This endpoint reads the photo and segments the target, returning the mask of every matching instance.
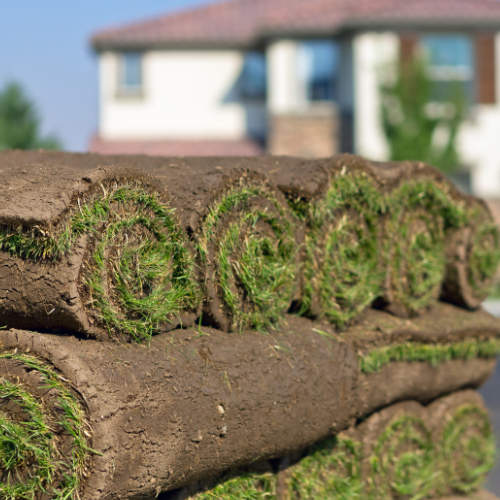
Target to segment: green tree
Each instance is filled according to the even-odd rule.
[[[429,78],[426,63],[421,59],[414,59],[411,63],[398,65],[387,73],[394,78],[386,78],[380,86],[381,97],[382,124],[390,149],[390,159],[395,161],[414,160],[427,162],[448,173],[460,166],[460,159],[456,149],[456,137],[465,114],[465,95],[459,84],[450,83],[446,90],[446,98],[439,101],[433,96],[436,83]]]
[[[5,85],[4,89],[0,91],[0,150],[5,149],[61,149],[61,144],[58,138],[54,136],[41,137],[40,128],[40,120],[34,103],[29,99],[20,85],[14,81]]]

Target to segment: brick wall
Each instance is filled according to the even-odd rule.
[[[268,153],[278,155],[289,155],[305,157],[329,157],[339,152],[339,122],[337,110],[331,106],[320,106],[297,113],[289,114],[282,114],[271,116],[269,122]]]

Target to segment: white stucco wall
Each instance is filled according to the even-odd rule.
[[[232,91],[243,68],[243,53],[239,51],[152,51],[144,53],[143,66],[144,97],[120,97],[117,93],[118,55],[111,52],[102,53],[99,58],[100,88],[100,110],[99,133],[104,140],[138,139],[217,139],[238,140],[251,134],[266,135],[266,103],[242,100]]]
[[[464,162],[471,166],[471,177],[473,193],[478,196],[486,198],[500,198],[500,32],[496,36],[496,95],[497,103],[493,105],[479,105],[474,108],[470,117],[464,125],[458,138],[459,151]]]
[[[356,153],[374,160],[385,160],[389,156],[388,147],[381,124],[379,88],[379,76],[384,67],[397,60],[399,49],[399,40],[396,34],[389,32],[378,33],[374,32],[367,32],[355,36],[353,42],[354,86],[354,143]]]
[[[388,158],[388,149],[381,125],[378,85],[379,71],[385,64],[398,60],[399,42],[397,35],[392,33],[373,33],[367,32],[355,36],[353,44],[354,81],[355,149],[357,153],[375,160],[384,160]],[[497,105],[474,105],[468,118],[463,125],[457,139],[457,148],[464,165],[470,168],[472,189],[475,195],[487,198],[500,198],[500,32],[496,37],[496,67]]]
[[[304,91],[298,77],[299,73],[298,68],[299,59],[298,55],[299,51],[299,45],[297,41],[284,39],[274,41],[270,43],[267,49],[267,66],[268,108],[271,114],[284,114],[295,113],[305,106]]]

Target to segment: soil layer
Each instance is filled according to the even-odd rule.
[[[457,494],[473,494],[478,490],[494,463],[495,448],[489,418],[482,399],[476,391],[465,390],[440,398],[425,407],[415,401],[405,401],[391,405],[373,414],[348,430],[279,460],[264,462],[234,470],[161,496],[161,500],[184,500],[191,498],[198,500],[241,500],[245,499],[266,500],[338,499],[355,498],[394,500],[428,498]]]
[[[161,322],[174,327],[196,308],[197,295],[185,236],[171,208],[165,190],[157,180],[142,171],[127,168],[101,167],[85,170],[65,165],[30,164],[0,173],[1,194],[0,199],[0,322],[11,327],[56,331],[68,330],[96,338],[124,335],[140,340]],[[156,318],[158,309],[161,313],[161,321]]]
[[[264,460],[287,456],[353,425],[358,419],[388,405],[411,398],[421,402],[461,389],[479,387],[494,370],[494,358],[457,359],[432,366],[425,362],[392,363],[371,374],[360,372],[358,348],[354,339],[337,338],[330,325],[290,316],[281,331],[272,335],[250,332],[237,336],[208,328],[178,330],[154,336],[149,347],[136,344],[123,345],[15,330],[1,332],[2,352],[31,357],[51,366],[66,382],[78,397],[90,429],[87,446],[98,453],[87,451],[87,468],[81,482],[81,497],[86,500],[146,498],[162,491],[176,489],[217,475],[228,469]],[[484,315],[482,325],[469,333],[483,337],[500,336],[497,321]],[[33,368],[21,364],[16,373],[23,388],[33,386]],[[432,327],[420,330],[422,341],[433,337]],[[0,363],[3,379],[9,379],[9,367]],[[447,305],[451,323],[456,308]],[[409,327],[406,321],[393,318],[402,328]],[[373,312],[391,319],[387,313]]]
[[[233,171],[261,173],[279,188],[289,201],[291,208],[304,217],[307,228],[307,209],[325,198],[333,181],[340,176],[364,174],[388,197],[402,197],[379,222],[380,268],[386,267],[386,279],[375,305],[398,315],[407,317],[421,312],[438,297],[465,308],[476,309],[485,297],[500,256],[498,234],[486,205],[482,202],[455,189],[443,174],[427,164],[416,162],[371,162],[353,155],[340,155],[330,159],[310,160],[287,157],[156,157],[119,155],[107,156],[53,152],[32,152],[9,151],[0,153],[0,171],[34,162],[55,163],[82,170],[104,166],[117,165],[144,170],[159,179],[173,199],[184,228],[196,241],[209,207],[219,200],[223,191],[234,184],[236,177]],[[234,325],[234,319],[221,298],[225,290],[211,290],[204,311],[206,320],[224,330]],[[351,305],[338,321],[341,327],[356,308]],[[300,305],[300,290],[304,288],[300,283],[293,299]],[[209,275],[213,270],[210,264],[200,268]],[[341,294],[338,298],[341,310],[346,299]],[[369,285],[361,297],[370,297]],[[313,262],[312,269],[314,274],[319,263]],[[321,316],[313,307],[312,316]],[[230,226],[230,221],[222,221],[222,226]],[[244,293],[238,296],[238,301],[245,300]],[[361,310],[364,306],[360,303],[356,309]],[[412,198],[412,190],[419,195]],[[398,245],[391,244],[395,237]]]
[[[115,281],[125,282],[128,274],[134,275],[133,266],[123,269],[121,248],[137,246],[148,259],[151,247],[143,244],[141,238],[147,240],[152,226],[136,215],[138,202],[131,198],[125,206],[109,209],[113,213],[130,210],[118,220],[102,221],[98,242],[94,244],[92,232],[74,243],[56,262],[48,260],[39,247],[46,233],[53,229],[62,232],[73,222],[68,216],[78,212],[88,191],[106,198],[115,181],[121,186],[132,182],[157,193],[157,198],[170,212],[172,226],[179,225],[177,240],[171,243],[172,284],[193,272],[193,278],[198,284],[195,291],[183,284],[183,293],[189,296],[186,304],[171,308],[162,325],[157,324],[154,334],[181,324],[191,325],[198,316],[205,323],[229,331],[253,327],[261,329],[276,323],[290,307],[297,291],[299,247],[302,236],[283,195],[262,173],[244,168],[223,168],[203,163],[194,168],[179,168],[177,164],[163,163],[159,169],[147,158],[140,158],[141,172],[126,166],[132,159],[51,153],[11,152],[0,157],[0,168],[13,167],[0,173],[0,181],[7,191],[0,205],[0,223],[4,225],[3,263],[4,305],[3,321],[11,327],[73,330],[94,337],[105,338],[114,327],[106,318],[111,315],[102,313],[96,324],[95,309],[105,308],[104,291],[98,295],[97,265],[92,279],[82,270],[95,253],[105,262],[100,273],[116,274],[109,281],[108,288],[120,288]],[[13,233],[30,233],[33,252],[25,256],[11,241]],[[182,247],[192,260],[176,270],[175,246]],[[138,276],[132,276],[141,286],[139,292],[132,293],[144,299],[158,283],[144,288]],[[78,279],[93,282],[83,301],[77,285]],[[135,218],[142,224],[142,235],[130,221]],[[54,291],[41,299],[43,287],[50,287]],[[170,225],[166,240],[172,240],[175,230]],[[135,300],[125,297],[122,302],[128,307]],[[148,316],[137,306],[137,317]],[[34,158],[45,163],[25,164]],[[154,172],[158,179],[149,176],[144,170]],[[82,302],[94,309],[85,311]],[[131,332],[136,340],[142,336]],[[109,164],[120,164],[121,170]]]

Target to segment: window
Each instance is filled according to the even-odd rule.
[[[125,52],[120,54],[119,63],[118,86],[118,91],[120,94],[131,95],[141,94],[143,85],[142,64],[142,53],[138,52]]]
[[[331,101],[337,99],[337,76],[339,60],[338,44],[330,40],[318,40],[316,41],[305,41],[300,44],[299,51],[299,59],[298,64],[299,76],[304,87],[305,96],[307,101]]]
[[[267,80],[266,59],[264,54],[260,52],[248,52],[245,56],[242,74],[241,85],[241,92],[243,97],[254,99],[265,99],[266,95]]]
[[[455,89],[459,89],[466,101],[471,101],[473,96],[474,61],[472,40],[465,35],[453,34],[436,34],[422,37],[422,43],[429,67],[429,76],[434,81],[433,96],[436,101],[445,101]]]

